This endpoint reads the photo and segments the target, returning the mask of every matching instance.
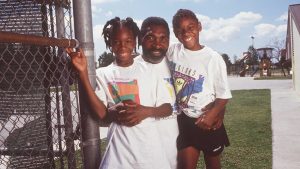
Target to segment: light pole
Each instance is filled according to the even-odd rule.
[[[252,42],[252,46],[254,49],[254,41],[255,37],[253,36],[251,36]]]

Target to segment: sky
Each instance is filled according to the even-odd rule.
[[[288,10],[288,6],[294,4],[299,4],[300,0],[91,0],[92,4],[93,28],[93,35],[95,46],[95,55],[96,59],[106,50],[102,35],[103,25],[109,20],[117,16],[121,18],[132,17],[139,27],[144,19],[150,16],[158,16],[163,18],[168,22],[171,33],[170,38],[170,43],[178,42],[173,33],[172,24],[172,18],[178,9],[190,9],[195,13],[202,24],[202,30],[200,33],[200,43],[212,48],[221,54],[225,53],[228,54],[232,61],[242,57],[243,52],[247,51],[249,46],[252,45],[257,48],[267,47],[277,41],[284,41],[286,36]]]

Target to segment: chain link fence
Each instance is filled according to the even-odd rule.
[[[81,127],[80,122],[79,103],[78,98],[77,81],[71,69],[70,60],[62,48],[51,46],[39,46],[17,43],[0,43],[0,156],[0,169],[18,169],[73,168],[83,168],[82,159],[82,153],[80,150],[80,131]],[[11,32],[29,35],[36,35],[44,37],[63,38],[71,39],[73,37],[71,7],[71,1],[67,0],[0,0],[0,31],[5,32]]]

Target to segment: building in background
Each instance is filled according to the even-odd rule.
[[[293,84],[294,88],[299,95],[300,95],[300,4],[293,4],[295,5],[290,5],[288,11],[288,18],[287,33],[286,42],[287,56],[287,60],[291,59],[292,64],[293,80]]]

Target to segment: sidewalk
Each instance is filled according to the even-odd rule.
[[[233,90],[248,89],[271,89],[272,130],[272,137],[273,165],[272,169],[300,169],[300,96],[297,96],[293,89],[292,84],[292,80],[255,80],[251,77],[229,77],[230,88]]]

